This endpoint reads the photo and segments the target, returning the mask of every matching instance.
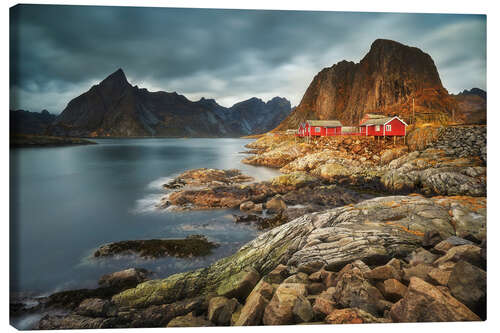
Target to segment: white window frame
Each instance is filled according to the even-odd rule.
[[[321,132],[321,128],[319,127],[315,127],[315,133],[320,133]]]
[[[380,131],[380,125],[376,125],[375,127],[375,131],[378,132]]]
[[[386,131],[391,131],[391,125],[386,125]]]

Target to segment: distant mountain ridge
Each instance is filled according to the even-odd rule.
[[[42,110],[41,112],[33,112],[22,110],[10,110],[10,133],[22,134],[45,135],[49,127],[55,119],[56,115],[50,113],[46,110]]]
[[[457,106],[460,111],[460,116],[464,119],[466,123],[471,124],[486,124],[487,118],[487,92],[479,88],[471,88],[473,89],[463,91],[456,95],[452,95],[456,102]]]
[[[412,114],[414,101],[415,113],[438,113],[447,116],[452,115],[454,111],[460,121],[467,122],[467,118],[454,97],[444,88],[433,60],[430,55],[415,47],[408,46],[392,40],[378,39],[372,43],[369,51],[358,64],[344,60],[332,66],[321,70],[313,79],[296,109],[278,126],[276,130],[283,130],[291,128],[297,128],[298,124],[308,119],[325,120],[339,120],[345,125],[357,125],[365,113],[376,113],[390,115],[398,115],[408,119]]]
[[[61,114],[56,118],[49,131],[52,135],[82,137],[107,137],[157,136],[180,137],[234,137],[252,134],[258,134],[267,132],[278,125],[290,112],[291,108],[290,102],[284,98],[276,97],[267,102],[254,98],[238,103],[229,108],[219,105],[215,100],[203,98],[194,102],[175,92],[170,93],[161,91],[151,92],[146,89],[130,85],[122,69],[118,69],[101,82],[79,96],[71,100]]]

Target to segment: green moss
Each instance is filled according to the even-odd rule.
[[[94,254],[94,257],[109,256],[126,253],[135,253],[144,258],[156,258],[166,256],[172,256],[184,258],[186,257],[205,256],[210,254],[213,248],[215,248],[219,245],[209,241],[203,236],[197,235],[193,235],[183,239],[162,239],[140,240],[122,241],[104,245],[99,248]]]

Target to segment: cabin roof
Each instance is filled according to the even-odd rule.
[[[403,124],[407,125],[403,120],[396,116],[392,117],[386,117],[382,118],[370,119],[363,123],[362,126],[380,125],[384,125],[389,122],[393,120],[393,119],[397,119],[403,123]]]
[[[314,126],[333,127],[338,127],[342,126],[341,122],[337,120],[307,120],[307,124],[308,122],[310,126]]]

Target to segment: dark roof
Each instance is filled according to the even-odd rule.
[[[305,122],[309,123],[310,126],[314,126],[333,127],[338,127],[342,126],[341,122],[337,120],[308,120]]]

